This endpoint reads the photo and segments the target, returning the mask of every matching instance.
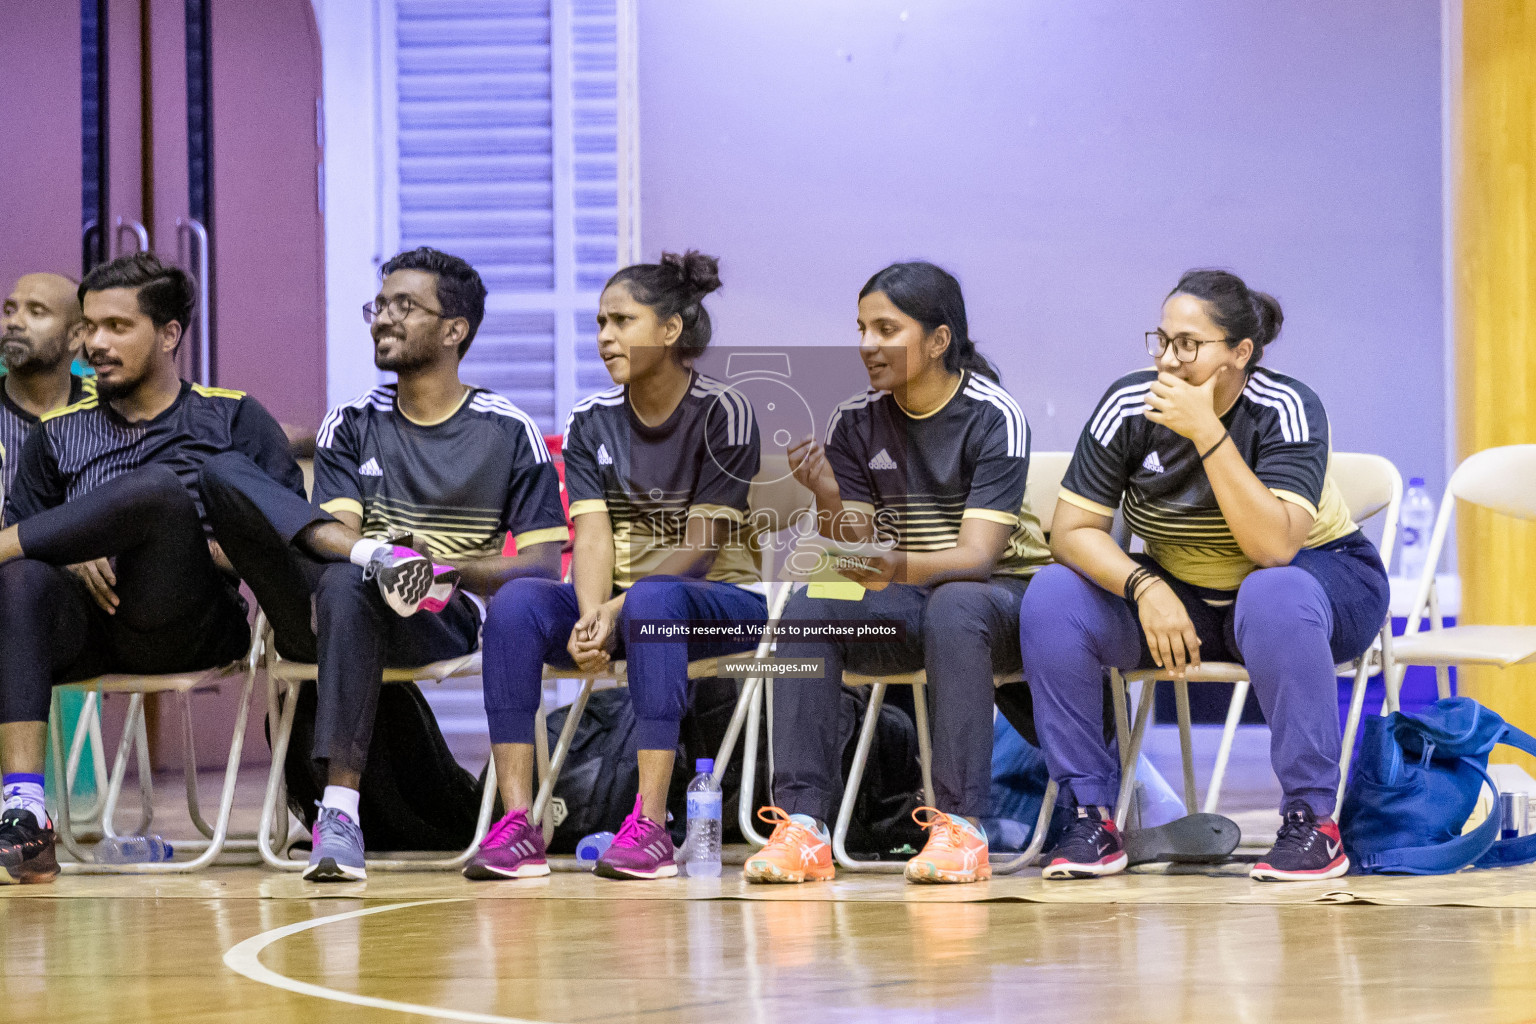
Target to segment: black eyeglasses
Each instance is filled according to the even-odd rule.
[[[420,304],[407,296],[397,295],[387,300],[380,298],[363,304],[362,311],[365,324],[373,324],[376,319],[386,318],[395,323],[402,322],[418,309],[432,316],[444,317],[442,312]]]
[[[1198,356],[1201,345],[1226,342],[1227,338],[1211,339],[1195,339],[1182,335],[1170,339],[1160,330],[1145,332],[1146,347],[1147,353],[1155,358],[1161,357],[1167,348],[1171,345],[1179,362],[1184,363],[1193,362]]]

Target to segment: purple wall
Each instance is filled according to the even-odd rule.
[[[1330,408],[1336,448],[1378,451],[1437,486],[1444,474],[1441,254],[1440,52],[1438,0],[1379,5],[1310,0],[1045,3],[1041,0],[864,0],[854,5],[812,0],[673,0],[640,6],[641,195],[644,254],[690,245],[721,255],[726,289],[712,300],[719,341],[730,345],[854,342],[855,294],[869,274],[895,258],[928,257],[954,270],[965,284],[973,332],[1031,418],[1038,450],[1070,447],[1100,392],[1115,375],[1144,364],[1140,334],[1156,324],[1161,299],[1186,267],[1225,265],[1282,299],[1288,324],[1266,362],[1313,385]]]
[[[79,175],[60,181],[60,168],[80,167],[81,153],[80,81],[80,17],[78,4],[38,4],[0,3],[0,35],[6,55],[0,109],[0,298],[9,293],[12,283],[23,274],[42,270],[78,276],[81,262],[81,184]]]

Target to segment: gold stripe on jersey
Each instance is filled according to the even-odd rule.
[[[964,518],[977,518],[1013,527],[1007,547],[1000,555],[994,571],[995,575],[1028,576],[1052,560],[1038,519],[1024,500],[1017,514],[982,508],[965,508],[965,498],[940,498],[914,495],[906,503],[882,505],[880,516],[872,510],[866,514],[877,517],[877,529],[894,530],[896,548],[903,551],[929,553],[948,550],[957,546]]]
[[[461,557],[489,557],[501,553],[504,534],[499,513],[491,510],[448,508],[440,506],[421,506],[395,499],[376,498],[370,499],[363,514],[362,534],[366,537],[382,540],[401,533],[410,533],[436,556]]]
[[[1193,585],[1215,590],[1234,591],[1257,566],[1242,551],[1219,510],[1197,512],[1153,506],[1149,503],[1132,501],[1132,492],[1127,492],[1124,508],[1128,527],[1145,541],[1147,553],[1174,576]],[[1302,548],[1315,548],[1343,538],[1356,530],[1340,490],[1331,474],[1325,478],[1321,500]],[[1306,508],[1310,505],[1292,492],[1272,491],[1277,497]]]
[[[362,504],[353,498],[341,497],[322,503],[321,509],[333,515],[339,512],[349,512],[357,516],[361,519],[365,513]]]
[[[1015,514],[988,509],[978,508],[971,508],[964,511],[961,518],[977,518],[1009,526],[1015,526],[1020,518]]]
[[[39,418],[39,422],[45,422],[78,412],[85,411],[96,408],[99,403],[98,395],[94,392],[83,397],[77,402],[42,414]]]
[[[569,528],[561,526],[529,531],[522,534],[514,535],[514,541],[519,551],[530,546],[545,543],[559,543],[564,544],[570,537]]]
[[[1059,493],[1059,499],[1090,512],[1108,518],[1113,518],[1115,510],[1063,488]]]
[[[588,499],[571,502],[569,508],[569,515],[572,519],[582,515],[594,512],[605,512],[609,509],[605,500],[601,499]]]
[[[221,397],[239,400],[245,398],[247,393],[242,391],[193,383],[191,387],[192,391],[204,397]]]

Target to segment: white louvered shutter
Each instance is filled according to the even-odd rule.
[[[398,249],[430,245],[467,259],[480,271],[489,291],[487,314],[463,367],[464,380],[497,390],[532,415],[546,432],[558,431],[575,398],[609,382],[595,351],[593,320],[600,286],[619,264],[621,191],[625,192],[627,227],[633,225],[634,188],[621,188],[619,112],[622,79],[627,104],[633,104],[632,80],[621,73],[620,35],[630,44],[628,0],[394,0],[398,135]]]

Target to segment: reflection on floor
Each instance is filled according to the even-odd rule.
[[[800,887],[747,887],[732,868],[721,878],[619,884],[572,872],[527,882],[475,885],[454,874],[375,874],[366,884],[321,887],[254,866],[222,866],[189,877],[65,877],[52,886],[0,887],[0,965],[7,1019],[65,1021],[176,1019],[189,1022],[389,1021],[428,1018],[467,1021],[821,1022],[992,1019],[1059,1021],[1526,1021],[1536,998],[1536,867],[1413,879],[1350,878],[1297,885],[1260,885],[1242,877],[1125,876],[1089,883],[1044,883],[1035,871],[968,887],[909,887],[897,876],[841,876],[833,883]],[[1257,838],[1273,834],[1279,792],[1268,766],[1268,731],[1245,727],[1234,749],[1221,807]],[[170,835],[190,830],[177,779],[158,780],[156,828]],[[1149,736],[1148,754],[1177,790],[1181,776],[1176,732],[1160,727]],[[240,789],[235,827],[254,828],[264,772],[255,771]],[[1195,739],[1197,782],[1205,790],[1219,729],[1199,728]],[[130,801],[121,820],[137,820]]]

